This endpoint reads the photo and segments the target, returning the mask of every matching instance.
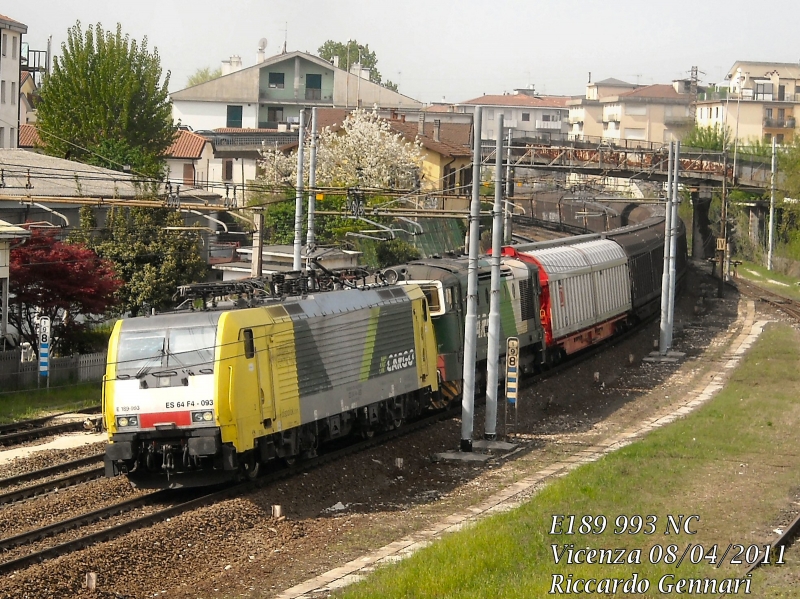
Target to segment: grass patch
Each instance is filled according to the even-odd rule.
[[[764,287],[777,293],[793,299],[800,300],[800,288],[798,279],[774,271],[770,271],[765,267],[759,264],[747,261],[743,261],[737,270],[739,277],[752,281]]]
[[[562,590],[570,579],[610,578],[648,580],[650,589],[636,596],[651,597],[662,596],[657,583],[667,574],[679,579],[708,577],[719,580],[741,576],[745,565],[730,566],[730,553],[718,570],[697,551],[685,557],[682,564],[651,563],[651,549],[654,558],[672,544],[678,559],[688,545],[702,545],[705,556],[716,546],[719,560],[730,543],[748,546],[769,539],[797,484],[794,474],[800,465],[796,449],[796,431],[800,422],[800,369],[800,335],[789,327],[775,327],[765,332],[717,397],[696,412],[597,462],[586,465],[553,482],[529,502],[515,510],[483,520],[463,532],[450,535],[396,565],[381,568],[362,582],[343,591],[340,596],[350,599],[372,597],[546,597],[553,588],[554,575],[564,576]],[[574,549],[625,549],[639,564],[555,564],[552,545],[572,544]],[[597,534],[550,535],[553,514],[606,516],[605,531]],[[613,534],[620,515],[630,518],[635,515],[655,517],[655,534]],[[668,516],[700,516],[690,527],[696,534],[665,534]],[[760,596],[755,579],[750,585],[754,596]],[[616,596],[627,596],[620,583]]]
[[[99,404],[101,400],[101,383],[97,382],[46,389],[28,390],[4,394],[0,394],[0,424],[41,417],[54,413],[81,409]]]

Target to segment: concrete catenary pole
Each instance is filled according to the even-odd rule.
[[[251,262],[251,277],[260,277],[262,274],[263,256],[262,258],[264,218],[263,210],[256,210],[254,213],[254,221],[255,229],[253,233],[253,252]]]
[[[723,152],[723,171],[722,194],[722,204],[720,224],[720,240],[717,244],[721,243],[722,247],[719,251],[719,257],[720,277],[718,283],[718,290],[717,294],[718,298],[724,298],[725,270],[725,262],[727,250],[727,206],[728,200],[727,185],[728,163],[728,157],[727,148]]]
[[[309,188],[308,211],[308,222],[306,244],[308,252],[315,245],[315,212],[316,190],[316,171],[317,149],[317,107],[312,108],[311,131],[311,143],[309,163]]]
[[[464,344],[462,414],[461,451],[472,452],[473,419],[474,415],[475,374],[477,335],[478,256],[479,252],[480,224],[481,147],[482,109],[479,105],[475,110],[473,129],[473,158],[472,195],[469,222],[468,272]]]
[[[674,318],[674,309],[676,286],[677,235],[679,227],[678,207],[680,202],[679,189],[680,159],[680,141],[676,141],[675,144],[673,174],[672,175],[672,206],[669,266],[669,300],[668,307],[667,346],[671,349],[673,342]]]
[[[296,187],[295,229],[293,252],[293,271],[300,271],[302,268],[301,258],[302,236],[303,210],[303,200],[304,190],[303,186],[304,178],[304,149],[305,127],[305,114],[303,109],[301,109],[298,136],[297,172]]]
[[[492,239],[490,301],[487,359],[487,377],[485,423],[485,438],[491,440],[496,439],[496,429],[498,402],[499,361],[501,337],[500,314],[500,274],[501,253],[503,237],[503,158],[502,154],[503,146],[503,130],[504,118],[502,114],[497,117],[496,158],[495,171]]]
[[[512,242],[513,212],[513,205],[509,202],[512,195],[512,189],[513,183],[511,174],[512,150],[512,135],[513,131],[510,127],[508,133],[507,150],[506,173],[506,185],[505,194],[507,202],[504,206],[506,210],[505,214],[504,235],[504,242],[510,245]]]
[[[771,182],[770,209],[769,216],[768,249],[767,269],[771,271],[773,267],[774,233],[775,227],[774,221],[775,213],[776,180],[777,176],[777,154],[776,139],[773,135],[772,142]]]
[[[662,273],[659,350],[662,355],[666,354],[669,348],[667,343],[668,339],[667,335],[668,317],[669,293],[669,252],[671,248],[670,237],[672,229],[671,224],[672,180],[673,156],[674,142],[670,142],[668,158],[668,174],[666,198],[665,212],[664,247],[664,257]]]

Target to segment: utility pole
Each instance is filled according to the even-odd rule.
[[[772,140],[771,182],[770,208],[769,217],[768,246],[768,251],[767,268],[771,271],[773,267],[774,230],[775,204],[776,188],[777,166],[777,154],[776,139],[773,135]]]
[[[492,440],[496,439],[496,427],[498,402],[499,360],[501,336],[500,309],[500,274],[501,254],[503,235],[503,158],[502,154],[503,144],[503,130],[504,118],[501,113],[497,118],[496,154],[492,238],[490,301],[487,357],[487,377],[485,423],[485,439]]]
[[[480,230],[481,139],[482,119],[482,108],[478,105],[475,110],[473,128],[473,160],[472,193],[469,221],[467,303],[466,307],[463,366],[462,425],[460,449],[465,452],[471,452],[473,430],[477,333],[478,262]]]
[[[664,257],[662,271],[660,324],[659,353],[665,356],[669,349],[668,341],[669,341],[667,329],[668,325],[669,297],[669,253],[671,249],[671,243],[670,236],[672,232],[672,224],[671,226],[672,212],[671,206],[672,198],[673,160],[674,142],[670,142],[668,160],[668,177],[665,210],[664,249],[663,253]]]
[[[262,208],[254,211],[254,218],[255,230],[253,234],[253,252],[251,262],[251,277],[256,278],[262,276],[262,270],[263,258],[262,254],[263,248],[263,238],[264,216]]]
[[[312,107],[311,134],[311,143],[309,165],[309,186],[307,239],[306,242],[307,252],[310,252],[315,243],[315,212],[316,190],[316,170],[317,148],[317,107]]]
[[[296,190],[295,225],[295,230],[293,250],[293,271],[300,271],[302,268],[301,256],[302,238],[303,208],[303,200],[304,190],[303,186],[304,178],[304,148],[305,126],[305,111],[301,108],[298,136],[298,144],[297,167]]]
[[[512,187],[513,183],[511,175],[512,145],[512,129],[509,127],[508,134],[507,149],[506,172],[506,187],[505,191],[506,201],[504,205],[506,209],[505,215],[504,236],[504,240],[506,244],[510,245],[512,241],[513,211],[513,206],[509,203],[512,196]]]
[[[725,262],[727,250],[727,163],[727,149],[723,151],[723,176],[722,199],[722,204],[720,228],[720,236],[717,241],[717,249],[719,253],[719,258],[720,276],[718,286],[718,298],[724,298],[725,270]]]
[[[680,155],[680,141],[675,141],[674,161],[672,177],[672,205],[670,241],[669,266],[669,285],[668,308],[667,345],[671,350],[672,346],[674,325],[674,310],[676,286],[677,233],[679,226],[678,208],[680,200],[679,191]]]

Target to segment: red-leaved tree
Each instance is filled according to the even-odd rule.
[[[51,320],[52,351],[72,352],[79,349],[89,325],[101,319],[117,301],[116,293],[122,284],[109,260],[100,259],[96,253],[82,245],[61,242],[53,233],[33,228],[31,236],[25,243],[11,250],[10,263],[10,293],[9,322],[16,327],[22,340],[30,342],[37,351],[36,324],[40,316],[49,316]]]

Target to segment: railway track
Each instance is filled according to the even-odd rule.
[[[53,491],[57,489],[61,489],[99,478],[105,474],[102,466],[70,474],[57,478],[15,489],[19,485],[26,482],[42,479],[73,470],[77,470],[102,462],[103,454],[98,454],[93,456],[78,459],[6,478],[0,480],[0,505],[11,503]],[[5,489],[13,489],[9,491]]]
[[[218,491],[204,492],[185,501],[181,501],[147,515],[131,519],[116,525],[38,550],[21,557],[0,563],[0,574],[6,574],[98,543],[112,540],[134,530],[145,527],[194,509],[238,495],[248,493],[281,480],[294,476],[342,458],[377,446],[399,437],[412,433],[454,415],[456,410],[451,408],[385,433],[321,455],[289,467],[269,472],[257,479],[230,486]],[[96,522],[135,510],[144,506],[173,499],[179,493],[169,490],[162,490],[73,517],[0,540],[0,553],[69,531],[90,525]]]
[[[796,321],[800,321],[800,302],[783,296],[768,290],[752,282],[740,278],[736,278],[735,283],[736,287],[741,291],[782,311]]]
[[[78,420],[53,424],[47,424],[57,417],[77,412],[66,412],[51,416],[8,424],[0,425],[0,447],[15,445],[39,438],[69,432],[85,430],[84,420]],[[97,406],[77,413],[78,414],[90,414],[99,412],[101,407]],[[100,419],[99,415],[90,419],[95,427]]]

